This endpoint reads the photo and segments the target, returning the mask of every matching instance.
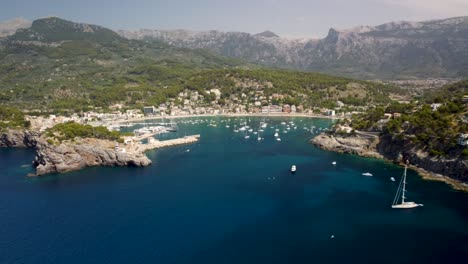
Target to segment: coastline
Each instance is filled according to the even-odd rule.
[[[189,118],[194,117],[192,118],[205,117],[269,117],[267,116],[274,117],[295,117],[316,118],[338,120],[342,118],[337,116],[329,116],[313,114],[293,113],[295,114],[289,113],[272,113],[268,114],[258,113],[234,113],[230,114],[205,114],[185,115],[169,116],[148,116],[141,118],[135,118],[120,120],[113,120],[109,122],[118,124],[122,123],[131,122],[135,122],[148,120],[161,119],[165,118],[166,119],[170,119]]]
[[[362,157],[374,158],[399,164],[398,160],[393,160],[378,152],[377,149],[374,149],[378,142],[367,139],[367,142],[353,142],[357,137],[351,139],[343,140],[343,138],[337,138],[333,136],[323,134],[319,134],[310,140],[311,143],[324,150],[355,155]],[[429,171],[415,165],[409,165],[409,167],[417,172],[419,176],[426,180],[438,181],[443,182],[451,186],[455,190],[468,192],[468,183],[463,182],[449,177],[445,175]],[[365,140],[360,137],[360,141]]]
[[[435,181],[443,182],[449,185],[454,189],[459,191],[468,192],[468,183],[465,183],[451,178],[444,175],[431,172],[428,171],[422,168],[412,165],[408,167],[416,171],[424,180]]]

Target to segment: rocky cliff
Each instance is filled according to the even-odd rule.
[[[457,184],[460,188],[468,190],[466,183],[468,183],[468,159],[456,158],[452,159],[448,158],[430,156],[427,152],[423,151],[415,145],[411,144],[402,140],[398,140],[388,136],[373,139],[360,137],[343,137],[327,134],[320,134],[311,140],[311,143],[323,149],[336,152],[353,154],[367,157],[382,158],[399,163],[404,159],[417,169],[423,169],[423,172],[428,172],[430,178],[445,181],[443,175],[449,178],[465,184]],[[453,185],[457,185],[456,183],[450,182]]]
[[[458,158],[447,158],[439,156],[432,156],[425,151],[421,150],[418,146],[402,140],[395,139],[390,136],[385,136],[380,138],[379,142],[376,146],[376,150],[380,153],[387,159],[397,161],[399,161],[403,158],[409,161],[410,164],[423,169],[427,171],[447,176],[453,179],[463,182],[468,183],[468,159]]]
[[[0,147],[24,147],[22,148],[34,147],[36,146],[37,140],[39,137],[39,133],[34,131],[24,130],[7,129],[6,131],[0,132]]]
[[[0,134],[0,147],[11,147],[36,148],[36,156],[33,164],[36,168],[36,176],[45,174],[58,172],[58,173],[77,170],[90,166],[147,166],[151,164],[151,160],[144,155],[143,151],[138,151],[130,153],[115,150],[115,142],[105,140],[91,139],[78,139],[74,141],[68,141],[57,144],[51,144],[36,131],[8,129]]]
[[[344,137],[335,136],[327,134],[320,134],[312,139],[310,142],[318,147],[329,151],[333,151],[341,153],[358,155],[361,156],[375,158],[384,158],[375,148],[376,143],[379,142],[377,138]]]
[[[346,30],[330,29],[328,35],[322,39],[299,39],[293,40],[279,37],[271,32],[256,34],[251,34],[239,32],[223,32],[215,31],[197,32],[182,30],[173,31],[163,30],[118,31],[120,35],[130,39],[151,40],[161,41],[178,47],[207,49],[223,55],[245,59],[252,62],[270,66],[328,73],[368,79],[414,78],[455,77],[466,76],[468,72],[468,17],[457,17],[448,19],[418,22],[393,22],[377,26],[361,26]]]
[[[48,143],[43,140],[39,140],[37,146],[37,153],[34,162],[36,169],[36,175],[40,175],[57,172],[59,173],[82,169],[82,168],[92,166],[133,166],[137,167],[150,165],[153,162],[141,152],[133,153],[127,153],[120,151],[114,149],[114,142],[105,140],[91,139],[80,139],[79,142],[63,142],[57,145]]]

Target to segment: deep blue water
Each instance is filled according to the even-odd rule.
[[[269,126],[281,128],[280,122],[294,120],[298,128],[286,134],[280,133],[282,142],[275,142],[272,128],[266,129],[263,141],[258,142],[254,134],[247,141],[242,133],[234,133],[232,124],[239,124],[239,119],[201,118],[218,122],[216,127],[207,126],[206,122],[198,124],[184,123],[191,119],[177,119],[179,129],[177,133],[161,135],[161,139],[198,133],[202,135],[199,143],[147,152],[154,165],[144,168],[89,168],[78,172],[27,179],[34,154],[33,150],[13,149],[0,149],[0,263],[299,263],[462,263],[468,257],[468,194],[453,190],[444,183],[424,181],[413,171],[408,172],[408,198],[426,206],[409,210],[396,210],[390,208],[403,169],[383,161],[333,153],[320,150],[307,143],[313,135],[302,127],[328,127],[332,122],[328,120],[297,118],[290,119],[276,118],[269,121]],[[260,119],[251,117],[250,123],[256,130]],[[297,174],[291,175],[289,171],[292,164],[297,165]],[[362,176],[362,172],[372,172],[373,177]],[[228,120],[232,127],[226,128],[223,120]],[[390,176],[397,178],[396,183],[389,180]]]

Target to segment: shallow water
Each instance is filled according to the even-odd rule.
[[[88,168],[81,171],[32,179],[24,176],[33,170],[29,165],[35,153],[31,150],[15,149],[0,149],[0,263],[357,263],[449,263],[464,261],[468,253],[468,194],[453,190],[443,183],[422,180],[414,171],[408,171],[408,198],[425,206],[409,210],[396,210],[390,208],[403,168],[382,161],[323,151],[309,144],[308,140],[322,128],[330,126],[331,120],[298,118],[270,118],[268,127],[262,135],[265,139],[258,142],[256,134],[246,141],[244,132],[233,133],[234,126],[249,118],[177,118],[179,132],[160,135],[161,140],[192,134],[202,134],[199,143],[147,152],[154,165],[144,168]],[[284,126],[279,123],[295,121],[297,129],[291,128],[288,133],[282,133]],[[258,130],[260,118],[250,118],[249,124],[254,130]],[[281,143],[274,139],[274,130],[270,126],[280,129]],[[297,174],[291,175],[289,171],[292,164],[297,166]],[[372,172],[373,177],[362,176],[362,172]],[[314,133],[304,129],[315,125]],[[209,122],[217,123],[216,127],[208,126]],[[389,181],[392,176],[396,178],[396,182]],[[199,120],[195,125],[187,122]],[[231,128],[225,127],[227,121]]]

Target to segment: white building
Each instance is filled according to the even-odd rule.
[[[441,106],[443,105],[440,103],[435,103],[431,104],[432,111],[435,111]]]
[[[296,113],[297,110],[295,105],[292,105],[291,107],[291,111],[292,113]]]

